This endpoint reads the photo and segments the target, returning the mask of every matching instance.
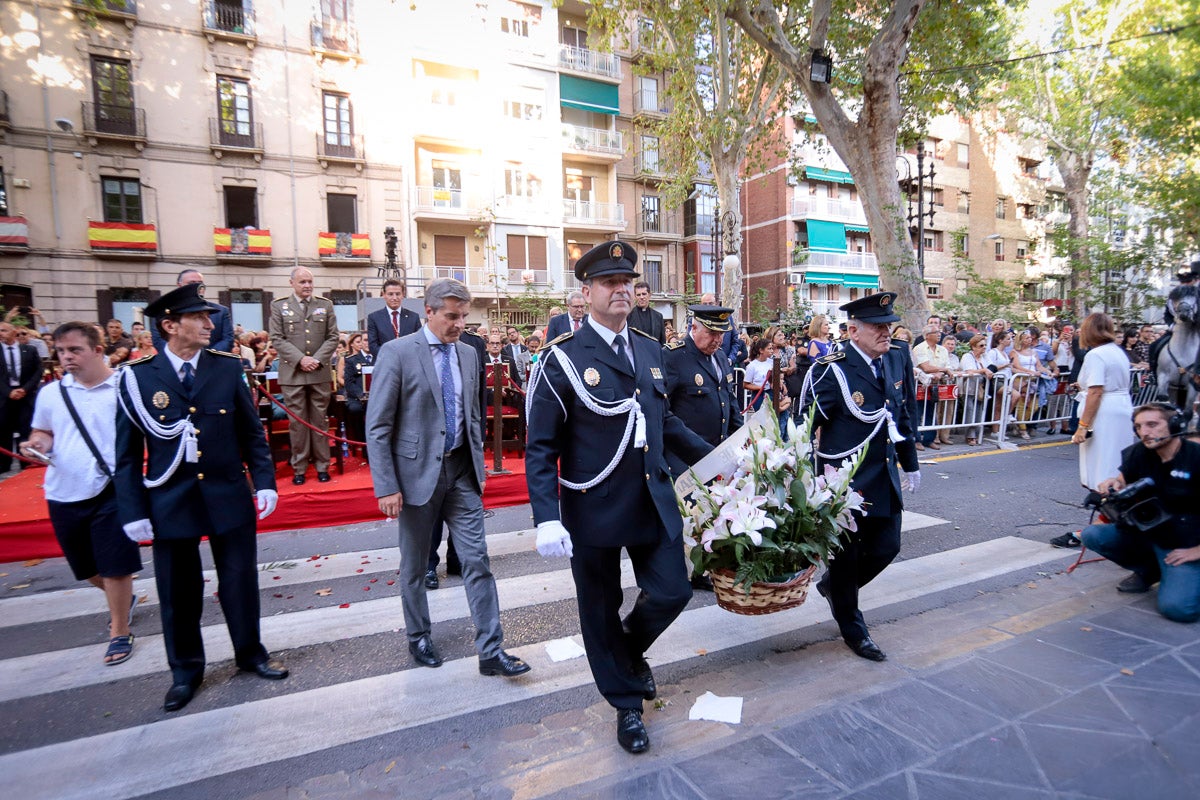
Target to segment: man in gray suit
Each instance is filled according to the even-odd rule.
[[[424,580],[434,522],[444,518],[460,559],[467,600],[475,627],[480,674],[513,677],[529,671],[527,663],[503,651],[497,592],[486,549],[482,495],[485,479],[479,397],[480,365],[475,348],[459,341],[470,309],[470,292],[464,284],[452,279],[437,279],[425,289],[426,326],[415,333],[385,343],[376,357],[367,416],[367,441],[371,472],[381,512],[390,518],[398,516],[402,599],[409,650],[417,664],[438,668],[443,662],[431,640],[431,626]]]

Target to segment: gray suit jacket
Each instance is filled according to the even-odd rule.
[[[404,505],[423,505],[430,500],[438,481],[444,456],[445,428],[441,388],[424,331],[417,332],[385,343],[377,356],[372,376],[370,400],[367,406],[367,445],[376,498],[402,492]],[[477,485],[481,493],[485,478],[479,396],[480,366],[474,348],[459,341],[455,346],[461,373],[465,433],[472,457]]]

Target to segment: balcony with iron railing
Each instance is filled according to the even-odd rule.
[[[210,119],[210,147],[219,159],[226,152],[243,152],[255,155],[257,160],[261,160],[261,156],[264,150],[262,123],[242,123],[215,117]]]
[[[145,110],[131,104],[127,105],[102,103],[82,102],[82,118],[84,135],[93,140],[105,139],[131,141],[140,145],[146,141]]]
[[[637,215],[636,224],[636,236],[645,239],[678,239],[680,234],[673,218],[661,212],[643,212]]]
[[[631,55],[636,58],[652,53],[657,48],[657,36],[655,30],[651,27],[639,25],[634,26],[631,32],[630,41],[630,47]]]
[[[559,65],[561,69],[567,70],[614,81],[620,81],[622,77],[621,61],[619,57],[612,53],[605,53],[569,45],[561,44],[559,54]]]
[[[313,19],[311,27],[311,45],[314,52],[344,59],[357,59],[359,52],[359,45],[357,27],[352,21],[332,18],[323,16],[319,19]]]
[[[878,263],[874,253],[854,252],[833,252],[806,250],[802,249],[794,252],[792,262],[793,267],[810,267],[819,269],[844,270],[858,270],[864,273],[873,273],[878,274]]]
[[[667,117],[671,111],[671,103],[669,99],[662,91],[644,91],[640,89],[634,92],[633,103],[634,116],[659,117]]]
[[[609,230],[623,230],[626,226],[623,204],[586,201],[569,198],[563,198],[563,222],[565,227],[601,228]]]
[[[836,198],[813,196],[793,198],[791,216],[804,219],[810,218],[864,225],[866,224],[865,212],[861,203],[857,201],[841,200]]]
[[[137,20],[137,4],[135,0],[73,0],[72,5],[83,15],[93,15],[100,17],[123,20],[131,24]]]
[[[665,173],[660,161],[659,155],[657,151],[644,151],[636,154],[634,161],[634,172],[636,176],[642,178],[657,179],[663,177]]]
[[[619,161],[625,155],[623,135],[622,131],[593,128],[562,123],[563,150],[565,150],[592,160],[611,162]]]
[[[470,220],[477,214],[482,205],[474,194],[463,189],[429,186],[416,186],[413,205],[414,215],[418,218],[462,220]]]
[[[239,41],[253,41],[257,35],[254,29],[254,8],[240,0],[204,0],[204,33],[210,38],[233,39]]]
[[[318,159],[323,167],[327,167],[329,163],[347,163],[354,164],[360,171],[365,163],[365,152],[362,134],[353,134],[348,137],[340,135],[333,136],[322,133],[316,133],[316,146]],[[337,141],[331,142],[331,138]]]
[[[460,281],[474,291],[488,291],[495,292],[500,281],[497,275],[481,266],[453,266],[420,264],[417,269],[422,280],[427,284],[434,280],[448,278]]]

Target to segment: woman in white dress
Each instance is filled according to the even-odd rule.
[[[1010,381],[1012,377],[1011,360],[1007,352],[1012,344],[1013,336],[1011,331],[993,335],[993,346],[985,352],[982,362],[985,368],[989,370],[994,378]],[[1003,401],[1005,394],[999,390],[1005,384],[994,382],[990,388],[992,395],[989,399],[989,406],[991,410],[991,422],[1007,426],[1009,409]],[[998,426],[993,423],[992,434],[998,433]]]
[[[1080,326],[1080,344],[1088,349],[1078,378],[1080,405],[1078,427],[1071,441],[1080,446],[1080,478],[1082,486],[1096,492],[1100,483],[1118,474],[1121,461],[1121,451],[1136,441],[1132,428],[1132,402],[1130,392],[1130,362],[1118,343],[1119,336],[1109,315],[1097,312],[1089,315]]]

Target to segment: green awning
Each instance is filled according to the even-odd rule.
[[[807,219],[808,244],[809,249],[815,251],[843,253],[847,252],[846,227],[844,223],[810,219]]]
[[[879,280],[877,275],[846,274],[844,277],[844,286],[855,288],[869,288],[874,289],[879,287]]]
[[[846,224],[845,227],[846,231],[850,232],[854,232],[869,233],[869,227],[865,225],[851,224]]]
[[[810,179],[847,184],[854,184],[853,178],[849,172],[821,168],[810,166],[805,166],[805,176]]]
[[[839,285],[843,283],[843,274],[839,272],[829,272],[812,269],[808,269],[805,275],[805,282],[811,284],[832,284]]]
[[[560,75],[560,91],[561,105],[573,108],[594,112],[615,115],[619,114],[619,103],[618,86],[567,75]]]

